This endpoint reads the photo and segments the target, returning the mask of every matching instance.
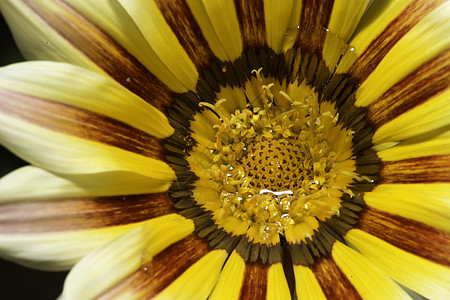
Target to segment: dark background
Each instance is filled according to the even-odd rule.
[[[68,272],[49,272],[39,271],[23,267],[11,262],[0,259],[0,298],[4,300],[21,299],[56,299],[61,293],[65,277]],[[0,66],[8,65],[12,63],[25,60],[22,56],[15,45],[9,30],[3,18],[0,13]],[[21,166],[27,164],[0,145],[0,177]]]

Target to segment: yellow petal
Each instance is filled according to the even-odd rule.
[[[370,0],[358,1],[351,1],[339,0],[333,2],[333,8],[327,28],[332,32],[337,35],[345,41],[348,41],[352,35],[361,18],[369,5]]]
[[[281,263],[277,263],[270,265],[264,265],[259,261],[252,263],[246,263],[242,257],[235,251],[233,251],[222,271],[218,281],[209,299],[238,299],[248,297],[266,299],[290,299],[290,293]]]
[[[71,94],[62,91],[67,85],[61,84],[53,96],[50,89],[37,88],[26,93],[0,88],[0,138],[5,146],[26,160],[37,166],[57,173],[72,174],[80,174],[121,171],[135,173],[151,178],[168,181],[174,179],[174,172],[167,164],[161,161],[164,156],[160,140],[126,124],[99,113],[49,99],[42,98],[40,92],[46,96],[64,99],[68,102],[91,107],[89,103],[80,99],[102,100],[101,90],[85,91],[71,98]],[[114,115],[120,118],[130,118],[115,108],[115,103],[109,105],[106,101],[105,110],[112,110]],[[158,118],[150,108],[145,115]],[[150,130],[158,129],[158,125],[146,127]],[[93,110],[100,110],[99,105],[95,104]],[[160,120],[167,120],[162,115]],[[143,122],[138,126],[145,126]],[[133,112],[133,109],[127,111]]]
[[[93,174],[75,175],[62,177],[40,168],[32,166],[26,166],[10,173],[0,179],[0,202],[12,201],[35,200],[47,200],[61,198],[124,195],[164,192],[168,190],[171,184],[171,182],[152,179],[148,177],[133,173],[127,172],[113,172]]]
[[[404,251],[387,243],[382,240],[360,230],[354,229],[349,231],[345,237],[361,254],[382,271],[396,281],[410,289],[430,299],[446,299],[450,297],[450,269],[417,256]]]
[[[233,251],[226,263],[220,275],[219,279],[210,296],[209,299],[213,300],[230,299],[239,299],[240,294],[242,285],[244,278],[245,266],[245,262],[241,256],[235,251]]]
[[[382,95],[386,90],[405,77],[418,67],[429,60],[446,50],[450,45],[450,36],[447,34],[450,30],[450,23],[448,16],[450,13],[450,3],[445,2],[423,18],[393,46],[376,68],[361,85],[356,92],[356,100],[355,104],[358,106],[367,106]]]
[[[302,0],[294,0],[292,6],[291,14],[289,19],[288,28],[285,39],[289,39],[293,37],[291,35],[292,31],[296,31],[300,21],[300,17],[302,10]]]
[[[356,49],[358,56],[348,53],[344,54],[336,73],[341,73],[350,72],[353,76],[359,80],[364,81],[377,66],[384,57],[403,35],[413,28],[421,19],[445,1],[439,0],[388,0],[386,1],[371,1],[371,5],[362,19],[350,41],[349,44]]]
[[[137,174],[152,179],[169,182],[175,178],[173,170],[164,162],[100,143],[49,130],[2,114],[1,123],[0,138],[4,145],[20,157],[37,166],[61,174],[83,174],[104,173],[104,178],[115,181],[114,175],[119,174],[113,172],[122,172],[122,176]],[[142,182],[142,177],[137,176],[133,178]]]
[[[450,184],[442,183],[437,183],[433,184],[383,184],[378,186],[370,192],[365,193],[364,198],[366,204],[376,209],[421,222],[439,229],[450,232],[450,217],[448,213],[450,206],[448,199],[450,199]]]
[[[434,130],[438,130],[449,125],[450,115],[450,101],[447,100],[450,98],[450,88],[448,88],[442,92],[435,95],[422,104],[417,106],[410,110],[396,117],[376,130],[372,139],[373,144],[377,144],[402,140],[428,133]]]
[[[352,35],[362,16],[369,4],[369,0],[359,1],[341,1],[334,1],[333,7],[327,28],[330,32],[326,36],[322,52],[324,60],[328,67],[333,68],[337,62],[344,50],[344,46]]]
[[[443,129],[436,132],[432,132],[424,136],[420,136],[403,141],[391,148],[377,152],[378,157],[383,161],[391,161],[407,159],[424,156],[443,155],[450,153],[450,131],[445,126]]]
[[[134,22],[118,3],[106,0],[91,2],[72,0],[70,4],[46,0],[32,1],[8,1],[1,2],[1,8],[25,57],[30,60],[49,60],[72,63],[103,74],[107,74],[117,81],[145,99],[149,101],[155,100],[161,102],[166,106],[170,103],[170,95],[164,84],[176,92],[183,92],[187,91],[183,83],[175,80],[168,68],[151,49]]]
[[[10,234],[0,233],[0,255],[1,257],[32,268],[47,270],[68,270],[88,253],[109,241],[140,225],[140,223],[131,223],[131,224],[87,230],[61,231],[51,233],[47,232],[31,234]]]
[[[69,62],[100,73],[104,73],[94,62],[84,55],[67,40],[34,12],[32,8],[24,1],[2,1],[0,4],[1,11],[9,25],[19,48],[26,59],[31,60],[38,60],[42,59],[56,61]]]
[[[179,299],[183,298],[190,299],[207,299],[219,277],[220,271],[228,255],[225,250],[214,250],[206,255],[190,268],[186,271],[171,285],[156,297],[154,299]]]
[[[1,256],[28,266],[51,270],[68,269],[90,250],[134,227],[146,220],[174,212],[172,201],[168,197],[166,193],[160,194],[102,197],[67,198],[60,192],[59,199],[42,201],[31,198],[17,202],[5,201],[0,202],[0,250]],[[141,214],[136,214],[137,210]]]
[[[450,258],[448,254],[450,249],[450,233],[447,231],[443,231],[420,222],[397,215],[391,214],[382,210],[378,210],[368,205],[360,215],[358,226],[360,229],[372,235],[385,241],[390,244],[403,250],[421,257],[435,263],[442,265],[450,266]]]
[[[220,271],[227,256],[226,250],[211,250],[207,242],[193,235],[189,235],[177,242],[170,245],[155,255],[152,254],[152,241],[148,240],[147,248],[151,253],[144,250],[144,255],[141,251],[141,267],[133,272],[116,284],[110,285],[108,290],[102,295],[104,298],[135,299],[151,298],[164,299],[177,299],[186,297],[188,299],[206,299],[217,281]],[[185,229],[179,229],[183,232]]]
[[[268,273],[267,286],[267,300],[287,299],[291,298],[289,289],[283,268],[282,263],[275,263],[269,267]]]
[[[194,226],[193,222],[178,215],[172,214],[145,222],[135,229],[126,233],[117,239],[95,250],[81,260],[71,271],[66,280],[62,296],[65,300],[72,299],[91,299],[100,296],[106,292],[121,280],[125,278],[137,270],[145,267],[149,259],[170,245],[180,240],[185,237],[194,230]]]
[[[296,287],[296,291],[299,299],[312,300],[325,300],[326,298],[322,291],[322,290],[313,273],[310,268],[300,265],[294,265],[294,271]]]
[[[223,61],[232,61],[240,57],[243,49],[242,40],[239,24],[236,14],[236,10],[233,2],[224,0],[212,1],[206,1],[186,0],[189,6],[200,27],[205,38],[208,42],[211,49],[218,58]]]
[[[403,11],[413,0],[405,0],[401,1],[397,0],[386,0],[388,1],[381,2],[373,1],[371,4],[350,42],[350,44],[358,49],[358,52],[363,52],[373,41],[377,37],[388,27],[389,23],[399,16]]]
[[[336,242],[333,247],[332,251],[332,255],[336,263],[349,280],[355,287],[363,299],[411,299],[405,291],[376,267],[362,255],[340,242]]]
[[[63,63],[43,62],[36,61],[10,65],[0,69],[0,91],[8,91],[26,94],[90,111],[110,117],[134,127],[158,138],[166,138],[174,132],[164,114],[111,79],[79,67]]]
[[[127,1],[117,0],[131,17],[151,48],[155,56],[163,62],[164,66],[163,70],[170,73],[162,75],[160,71],[152,72],[160,78],[166,78],[184,85],[185,89],[195,90],[198,77],[198,73],[195,66],[177,39],[175,34],[165,20],[162,12],[158,8],[154,1]],[[181,91],[183,87],[179,86],[176,91]]]
[[[288,26],[289,18],[291,14],[293,4],[293,0],[284,1],[282,2],[275,0],[264,0],[264,12],[266,33],[266,37],[268,45],[275,53],[279,53],[281,49],[285,36]]]

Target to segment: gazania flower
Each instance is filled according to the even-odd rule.
[[[31,164],[13,172],[0,180],[0,251],[3,257],[27,266],[50,270],[71,269],[62,291],[62,299],[120,298],[249,299],[298,299],[409,298],[402,286],[431,299],[450,298],[449,180],[450,72],[450,3],[446,1],[376,1],[368,8],[370,1],[269,1],[150,1],[2,0],[0,6],[25,57],[35,61],[11,65],[0,69],[0,142]]]

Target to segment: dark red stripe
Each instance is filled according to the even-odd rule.
[[[323,29],[328,28],[329,22],[334,3],[334,0],[325,0],[321,1],[311,0],[303,0],[301,16],[300,17],[299,29],[297,38],[297,42],[302,48],[310,53],[316,53],[321,55],[326,35],[326,31]]]
[[[0,90],[0,111],[5,114],[51,130],[57,132],[70,135],[84,139],[105,144],[142,155],[162,160],[164,159],[164,152],[161,140],[151,136],[144,132],[124,123],[106,116],[62,103],[55,102],[44,99],[36,98],[32,96],[5,90]]]
[[[450,51],[446,50],[438,56],[433,58],[415,70],[388,90],[375,102],[371,104],[368,108],[367,116],[375,127],[379,127],[406,112],[422,104],[438,94],[449,88],[450,84]]]
[[[33,233],[91,229],[130,224],[143,221],[171,213],[175,213],[172,203],[165,192],[160,194],[137,195],[102,197],[88,198],[61,199],[42,201],[29,201],[0,204],[0,232],[5,233],[24,233],[28,234]]]
[[[379,172],[380,183],[427,183],[450,182],[450,155],[438,155],[434,156],[427,156],[395,161],[382,162],[382,165]]]
[[[133,92],[159,109],[162,110],[171,105],[172,101],[170,92],[158,78],[147,70],[140,62],[101,29],[84,17],[84,16],[63,0],[52,0],[45,11],[41,6],[30,0],[21,0],[28,6],[52,28],[77,49],[118,82]],[[76,21],[67,22],[67,15]]]
[[[350,74],[361,83],[372,73],[384,57],[401,38],[407,33],[425,16],[445,1],[441,0],[437,1],[433,0],[419,0],[417,1],[412,1],[398,17],[391,21],[381,33],[374,39],[348,72]],[[384,2],[379,2],[378,5],[384,5]]]
[[[170,1],[162,0],[156,0],[155,2],[163,16],[187,54],[197,67],[197,69],[200,69],[208,67],[211,60],[214,56],[207,42],[203,36],[202,31],[191,12],[185,0],[174,0]]]
[[[202,239],[198,238],[193,235],[187,237],[169,246],[158,254],[150,261],[142,266],[142,268],[121,281],[110,289],[106,294],[101,297],[105,299],[111,299],[125,290],[132,290],[135,294],[145,295],[146,300],[152,298],[161,292],[180,276],[189,268],[209,252],[208,244]]]
[[[267,45],[266,28],[264,12],[264,2],[256,0],[234,0],[235,4],[236,12],[238,19],[245,47],[247,47],[254,50],[262,47]]]
[[[321,1],[313,0],[303,0],[301,16],[300,17],[300,24],[299,22],[300,29],[313,28],[313,27],[322,28],[327,28],[331,17],[331,13],[334,5],[334,0],[325,0]]]
[[[373,235],[397,247],[426,259],[443,265],[450,266],[450,234],[436,229],[420,222],[399,216],[376,210],[369,207],[364,210],[360,217],[358,225],[360,229]],[[395,199],[386,199],[386,201],[395,201]]]
[[[251,300],[254,299],[266,299],[267,289],[267,285],[269,265],[264,265],[259,261],[253,263],[246,263],[239,299]]]
[[[312,268],[312,270],[323,292],[327,299],[346,299],[350,300],[357,299],[362,299],[355,288],[350,282],[344,273],[340,270],[336,264],[331,258],[327,257],[319,258]]]

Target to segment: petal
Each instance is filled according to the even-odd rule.
[[[241,33],[235,6],[233,1],[226,1],[222,0],[216,1],[208,1],[186,0],[192,12],[200,27],[203,34],[208,42],[211,49],[218,58],[223,61],[232,61],[241,56],[243,48]]]
[[[167,1],[161,0],[156,0],[155,3],[159,10],[159,13],[163,16],[165,21],[172,31],[171,35],[175,34],[176,37],[186,53],[198,69],[204,68],[208,67],[214,55],[201,31],[199,26],[187,3],[182,0]],[[166,36],[161,40],[156,41],[154,36],[146,36],[150,44],[154,43],[157,49],[167,46],[171,43],[178,47],[173,38],[168,41]],[[139,27],[143,29],[143,33],[149,33],[156,30],[155,28],[149,28],[147,19],[143,19],[144,23],[139,23]],[[153,5],[146,2],[142,2],[146,6]],[[188,60],[185,67],[191,67]],[[166,29],[158,28],[157,31],[168,30]],[[165,56],[169,53],[163,53],[159,56]],[[133,18],[139,21],[142,17],[138,14],[139,19]],[[123,3],[129,6],[129,1]],[[151,9],[155,9],[154,5]],[[178,60],[182,58],[179,56]]]
[[[287,299],[291,298],[289,289],[283,268],[282,263],[276,263],[269,267],[268,273],[267,294],[267,299],[274,299],[272,300],[281,299]]]
[[[146,220],[170,213],[174,211],[172,203],[165,193],[148,195],[80,198],[64,198],[62,194],[60,199],[41,201],[30,199],[19,202],[2,202],[0,206],[0,251],[5,258],[33,267],[53,270],[69,268],[89,251],[101,245],[105,242],[136,226]]]
[[[371,4],[361,21],[349,43],[356,49],[358,56],[352,55],[345,55],[342,59],[338,69],[337,73],[346,72],[350,73],[361,82],[365,80],[369,76],[392,47],[424,17],[434,9],[445,1],[440,0],[391,0],[387,1],[371,1]]]
[[[414,71],[427,62],[432,61],[449,49],[450,43],[450,36],[447,34],[450,30],[450,22],[447,16],[450,14],[450,3],[446,2],[422,18],[411,30],[404,34],[400,40],[386,53],[384,57],[373,71],[361,85],[356,92],[356,100],[355,104],[358,106],[367,106],[380,97],[385,92],[395,84],[401,80],[405,80],[414,74]]]
[[[450,259],[449,255],[450,247],[450,232],[437,229],[420,222],[405,218],[397,215],[393,215],[383,211],[379,211],[368,206],[362,213],[358,222],[358,227],[362,230],[387,242],[392,245],[421,257],[432,262],[443,265],[450,266]]]
[[[326,27],[330,32],[332,34],[327,34],[324,42],[322,54],[327,65],[328,66],[333,69],[344,50],[343,45],[346,44],[352,35],[362,16],[368,7],[370,0],[358,1],[352,1],[334,0],[333,7],[330,18]],[[343,44],[340,47],[335,46]],[[334,35],[338,37],[337,39]],[[338,41],[338,39],[342,40]]]
[[[218,281],[209,299],[286,299],[290,298],[289,290],[281,263],[277,263],[270,265],[264,265],[259,261],[252,263],[245,262],[243,258],[235,251],[233,251],[222,271]]]
[[[332,32],[336,34],[346,42],[350,39],[364,13],[370,4],[370,0],[356,1],[335,0],[333,4],[333,8],[327,28]]]
[[[207,254],[191,267],[187,270],[168,287],[157,296],[156,299],[178,299],[186,297],[188,299],[207,299],[218,279],[222,267],[228,255],[225,250],[214,250]]]
[[[325,296],[316,278],[310,268],[300,265],[294,265],[293,269],[294,269],[295,280],[296,290],[299,299],[312,300],[326,300]]]
[[[161,11],[159,10],[158,5],[155,1],[139,0],[141,1],[129,1],[117,0],[133,20],[157,57],[162,61],[165,66],[171,73],[171,80],[181,82],[190,90],[195,90],[198,77],[198,73],[194,64],[179,42],[176,35],[164,18],[170,13],[168,9],[160,4]]]
[[[16,234],[12,235],[0,234],[0,249],[1,257],[5,259],[10,260],[28,267],[51,271],[68,270],[89,252],[101,246],[105,243],[138,226],[139,222],[127,225],[114,227],[100,228],[83,231],[66,231],[51,233],[45,232],[45,233],[29,235],[25,234]]]
[[[450,88],[442,91],[436,90],[437,94],[430,95],[430,97],[421,97],[419,98],[425,101],[406,111],[399,115],[391,115],[391,120],[377,129],[371,141],[375,144],[379,144],[387,142],[393,142],[406,139],[424,134],[427,134],[435,130],[441,130],[444,128],[448,128],[450,117],[450,104],[448,100],[450,97]],[[388,108],[388,112],[396,111],[394,107],[392,110]],[[409,103],[399,99],[399,102]],[[414,105],[413,100],[410,104]]]
[[[0,179],[0,202],[31,200],[44,200],[73,197],[84,197],[105,196],[139,194],[164,192],[168,190],[171,184],[170,182],[150,179],[150,178],[133,173],[120,171],[94,174],[76,175],[69,176],[70,179],[62,177],[42,169],[32,166],[27,166],[16,170],[8,174]]]
[[[363,299],[411,299],[405,291],[370,262],[363,256],[354,250],[339,242],[336,242],[333,247],[332,254],[333,258],[337,265],[355,287]]]
[[[141,268],[135,269],[119,283],[112,284],[120,279],[113,274],[105,272],[106,280],[109,281],[109,290],[105,290],[102,296],[106,298],[139,299],[146,298],[167,299],[177,299],[181,298],[192,299],[206,299],[210,293],[216,282],[223,264],[228,255],[225,250],[210,250],[206,241],[190,235],[157,252],[150,243],[147,247],[148,254],[144,253],[144,262],[142,262],[142,253],[134,260],[141,261]],[[90,267],[87,263],[78,277],[84,276],[85,272],[84,269]],[[105,276],[95,276],[104,280]],[[80,297],[72,297],[76,299],[80,299]]]
[[[0,138],[6,147],[35,165],[54,172],[69,174],[81,174],[120,171],[135,173],[159,180],[170,180],[174,178],[174,172],[168,165],[161,161],[165,156],[160,140],[120,120],[121,119],[152,132],[156,131],[155,135],[164,136],[165,128],[171,130],[167,123],[167,119],[149,105],[139,103],[139,98],[133,98],[130,93],[114,84],[108,85],[108,80],[103,85],[104,77],[88,72],[83,72],[80,68],[67,65],[36,63],[40,68],[46,65],[52,70],[52,66],[58,66],[53,69],[62,75],[62,79],[66,79],[77,72],[85,74],[92,81],[84,83],[85,89],[81,85],[78,92],[66,93],[73,88],[65,81],[50,81],[47,88],[39,87],[38,81],[21,83],[15,80],[9,80],[13,87],[9,89],[3,86],[0,90],[0,104],[1,122]],[[148,127],[142,120],[134,122],[131,117],[134,113],[156,122]],[[17,66],[1,69],[8,83],[10,70],[15,70]],[[17,91],[20,87],[29,89],[24,93]],[[111,91],[111,101],[105,100],[108,95]],[[119,120],[112,118],[102,113],[111,114]],[[61,74],[63,70],[68,70],[67,76]],[[100,102],[91,104],[88,100]],[[114,93],[120,94],[114,99]],[[139,113],[140,109],[145,111]],[[120,88],[115,90],[115,86]]]
[[[246,264],[242,257],[235,251],[233,251],[226,263],[221,273],[217,283],[209,298],[209,299],[213,300],[228,299],[239,299],[241,291],[242,284],[244,279],[244,275]]]
[[[393,161],[426,156],[441,156],[450,153],[450,125],[434,132],[406,140],[388,149],[377,152],[378,157],[383,161]]]
[[[266,33],[266,38],[268,46],[273,49],[275,53],[279,53],[282,49],[282,44],[284,40],[293,6],[294,0],[289,0],[281,2],[277,0],[264,0],[264,13]]]
[[[51,60],[72,63],[103,74],[107,74],[143,98],[159,108],[165,107],[171,103],[170,92],[164,85],[177,92],[184,92],[188,90],[183,83],[175,79],[168,67],[164,64],[149,46],[131,18],[116,1],[103,0],[91,2],[72,0],[70,4],[61,0],[48,0],[32,1],[28,0],[14,1],[2,1],[0,7],[8,22],[19,47],[23,52],[25,57],[30,60]]]
[[[73,47],[73,45],[56,31],[52,29],[45,21],[33,12],[32,8],[28,6],[24,1],[2,1],[0,4],[1,11],[8,23],[14,36],[15,41],[25,58],[29,60],[37,60],[42,59],[67,62],[70,62],[91,70],[101,73],[103,72],[94,62],[87,57],[81,54],[78,49]]]
[[[167,117],[161,112],[109,78],[97,74],[79,67],[63,63],[43,62],[35,61],[10,65],[0,69],[0,92],[5,93],[12,92],[26,94],[83,109],[110,117],[134,127],[158,138],[164,138],[170,136],[174,131],[169,124]]]
[[[450,217],[448,213],[450,206],[448,199],[450,199],[450,184],[445,184],[435,183],[433,184],[385,184],[379,185],[373,190],[364,194],[364,200],[367,205],[379,211],[386,212],[393,215],[397,215],[407,219],[411,219],[428,225],[444,231],[450,232]]]
[[[249,48],[255,50],[263,47],[267,45],[266,29],[265,18],[265,12],[264,1],[235,1],[235,8],[239,24],[243,39],[244,47]]]
[[[113,241],[93,251],[79,262],[71,271],[66,280],[62,297],[64,299],[90,299],[98,297],[109,290],[121,285],[121,281],[137,271],[139,272],[145,268],[150,268],[149,263],[153,257],[171,245],[183,239],[194,230],[194,226],[193,222],[180,216],[175,214],[165,216],[151,220],[144,223]],[[144,272],[141,273],[146,276]]]
[[[419,293],[424,296],[431,299],[446,299],[450,297],[450,269],[417,256],[404,251],[392,245],[361,230],[355,229],[349,231],[345,237],[366,258],[377,267],[393,279],[408,288]]]
[[[312,270],[327,300],[328,299],[361,299],[360,295],[344,273],[343,273],[332,259],[327,257],[323,257],[314,264]]]
[[[379,183],[444,183],[450,181],[450,155],[440,155],[417,157],[403,160],[382,162],[379,172]]]

